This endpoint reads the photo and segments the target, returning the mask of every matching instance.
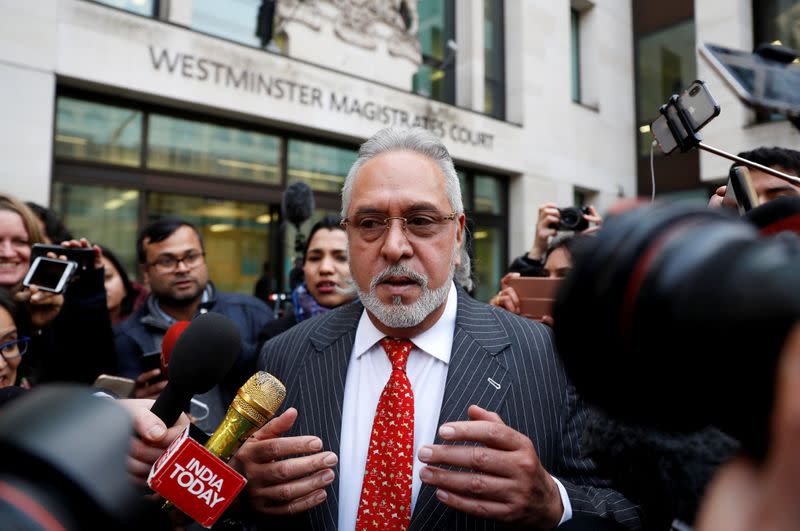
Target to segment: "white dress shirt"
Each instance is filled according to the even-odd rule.
[[[355,528],[371,432],[378,401],[392,371],[391,363],[379,342],[385,335],[374,326],[367,314],[363,311],[358,325],[346,377],[343,402],[340,444],[338,529],[342,531]],[[443,399],[455,328],[457,308],[457,292],[454,284],[450,287],[444,313],[431,328],[411,339],[414,345],[407,362],[406,372],[414,394],[414,453],[411,506],[412,514],[421,486],[419,473],[424,464],[418,458],[419,447],[433,444],[437,431],[440,411]],[[564,487],[556,479],[565,509],[562,522],[571,517],[571,507]]]

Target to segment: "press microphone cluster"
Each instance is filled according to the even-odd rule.
[[[284,385],[268,373],[260,372],[251,377],[238,391],[222,422],[208,441],[202,444],[202,434],[190,435],[191,425],[178,437],[153,466],[147,482],[150,487],[186,514],[204,526],[209,527],[219,518],[245,485],[246,479],[225,464],[246,439],[273,417],[285,397]],[[175,325],[168,331],[162,350],[169,367],[168,384],[151,409],[168,425],[173,425],[183,411],[187,409],[193,395],[207,392],[223,378],[238,357],[240,349],[240,333],[234,322],[219,314],[210,312],[196,318],[187,324]]]
[[[148,485],[168,501],[167,508],[172,504],[205,527],[212,526],[243,488],[246,482],[243,477],[225,464],[249,437],[272,418],[282,403],[285,396],[285,388],[281,382],[267,372],[257,372],[238,391],[223,420],[203,447],[190,436],[190,426],[171,445],[153,467],[148,478]]]

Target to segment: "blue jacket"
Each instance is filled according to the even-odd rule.
[[[209,406],[209,414],[207,419],[196,424],[206,431],[212,431],[223,417],[228,406],[239,388],[256,370],[258,339],[259,332],[268,321],[272,320],[272,314],[265,303],[251,296],[233,293],[217,292],[209,281],[209,296],[206,302],[202,302],[197,313],[215,312],[226,316],[239,326],[242,341],[240,355],[233,367],[219,384],[209,392],[197,397]],[[140,359],[143,354],[160,350],[162,338],[171,325],[154,312],[155,299],[152,293],[145,304],[126,320],[114,326],[114,341],[119,375],[135,379],[144,371]]]

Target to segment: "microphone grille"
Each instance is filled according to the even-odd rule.
[[[271,418],[272,418],[283,402],[286,393],[284,385],[272,375],[264,371],[259,371],[248,379],[246,383],[240,388],[234,400],[234,407],[250,419],[252,423],[262,427]]]

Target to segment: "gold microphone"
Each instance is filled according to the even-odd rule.
[[[285,397],[285,386],[274,376],[264,371],[259,371],[249,378],[238,391],[227,411],[226,416],[203,447],[226,463],[246,439],[270,420],[281,405]],[[171,501],[165,501],[161,509],[168,510],[174,506]]]
[[[239,389],[227,412],[225,417],[205,445],[207,449],[222,460],[227,462],[244,441],[271,419],[283,402],[286,393],[284,385],[276,378],[267,372],[259,371],[248,379],[246,383]]]

